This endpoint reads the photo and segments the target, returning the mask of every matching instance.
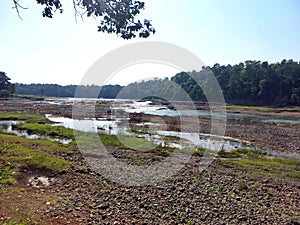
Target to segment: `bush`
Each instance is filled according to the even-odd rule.
[[[7,89],[3,89],[1,90],[0,91],[0,98],[6,98],[11,96],[10,90],[9,92]]]

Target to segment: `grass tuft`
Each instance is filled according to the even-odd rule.
[[[44,116],[35,114],[31,114],[7,113],[1,113],[0,116],[0,120],[12,120],[25,121],[29,123],[42,123],[40,124],[48,123],[52,123]]]

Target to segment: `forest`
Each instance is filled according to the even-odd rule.
[[[215,76],[223,92],[226,103],[232,104],[249,105],[288,106],[300,106],[300,66],[299,62],[284,59],[279,63],[272,63],[257,61],[247,61],[234,65],[224,65],[216,64],[212,67],[206,66],[197,71],[179,73],[170,78],[159,79],[157,78],[153,80],[132,83],[124,87],[117,85],[107,85],[102,87],[98,97],[107,98],[116,98],[139,99],[149,96],[155,95],[159,97],[163,97],[168,100],[186,100],[183,93],[186,92],[191,99],[195,101],[205,102],[207,93],[215,91],[210,89],[209,80]],[[20,84],[16,83],[16,94],[29,94],[45,96],[73,97],[77,87],[76,85],[61,86],[54,84]],[[81,87],[86,89],[86,96],[81,97],[90,97],[92,92],[99,91],[99,86],[92,85]]]
[[[68,85],[64,86],[56,84],[24,84],[16,83],[15,88],[16,86],[16,94],[21,95],[34,95],[38,96],[61,97],[74,97],[76,92],[76,88],[80,87],[80,93],[84,92],[84,95],[77,95],[77,97],[93,97],[98,96],[98,98],[116,98],[117,95],[123,87],[119,85],[104,85],[106,86],[89,85],[85,86],[81,85],[80,86],[74,85]]]

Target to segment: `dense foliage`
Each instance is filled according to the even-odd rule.
[[[73,0],[73,4],[75,16],[76,18],[78,16],[82,18],[86,15],[88,17],[98,18],[99,20],[98,31],[101,32],[114,33],[120,36],[124,39],[130,39],[136,37],[136,33],[140,37],[145,38],[149,37],[151,33],[155,34],[155,29],[153,28],[150,20],[144,19],[144,21],[137,20],[136,16],[137,17],[141,10],[145,8],[145,3],[140,1],[134,0]],[[43,5],[44,9],[42,13],[43,17],[52,18],[56,11],[63,12],[63,6],[61,0],[36,0],[38,4]],[[20,16],[19,8],[24,8],[18,0],[13,0],[14,4],[19,16]]]
[[[206,101],[205,95],[213,93],[209,80],[214,76],[216,77],[222,90],[227,103],[247,105],[272,105],[276,106],[295,105],[300,105],[300,64],[291,60],[284,60],[280,63],[269,64],[268,62],[250,61],[231,66],[231,65],[223,66],[216,64],[212,67],[204,67],[198,72],[182,72],[175,75],[169,81],[168,78],[129,84],[122,92],[121,96],[125,98],[142,98],[148,95],[153,95],[153,93],[160,97],[165,97],[170,100],[181,100],[185,97],[180,90],[179,85],[189,95],[192,100],[197,101]]]
[[[8,77],[7,76],[5,72],[1,72],[0,70],[0,98],[3,97],[9,97],[15,93],[15,85],[10,82],[10,78]]]
[[[247,61],[233,66],[229,65],[225,66],[215,65],[211,69],[219,82],[221,87],[223,90],[225,98],[228,102],[235,103],[253,105],[300,105],[300,66],[299,62],[295,62],[292,60],[284,60],[280,63],[269,64],[268,62],[252,61]]]
[[[16,86],[16,92],[17,94],[28,95],[49,96],[56,97],[74,97],[76,90],[78,86],[76,85],[71,85],[63,86],[55,84],[21,84],[17,83]],[[81,92],[84,92],[84,96],[77,96],[80,97],[93,97],[97,96],[103,98],[116,98],[117,95],[122,88],[122,86],[118,85],[106,85],[102,87],[94,85],[90,85],[86,86],[80,86]]]
[[[215,76],[222,90],[227,103],[246,105],[265,105],[284,106],[291,105],[300,106],[300,64],[291,60],[284,60],[280,63],[269,64],[268,62],[250,61],[231,66],[232,65],[223,66],[216,64],[212,67],[203,67],[200,71],[186,72],[181,72],[170,78],[158,79],[132,83],[124,87],[117,85],[108,85],[103,87],[98,97],[110,98],[141,99],[150,96],[156,96],[161,97],[167,100],[191,100],[206,102],[206,94],[212,94],[214,91],[210,84],[211,77]],[[73,97],[77,86],[73,85],[66,86],[34,84],[28,85],[20,84],[16,84],[16,90],[18,94],[29,94],[66,97]],[[82,97],[96,96],[94,95],[99,92],[99,86],[89,86],[81,87],[86,96]]]

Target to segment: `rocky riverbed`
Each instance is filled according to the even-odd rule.
[[[241,118],[233,118],[227,120],[226,127],[225,136],[236,138],[248,142],[261,148],[275,150],[288,153],[300,153],[300,124],[294,124],[282,123],[278,124],[274,123],[263,123],[259,121]],[[195,122],[199,123],[199,132],[202,133],[207,134],[211,133],[211,120],[207,118],[204,119],[200,117],[199,119],[184,117],[185,124],[181,124],[180,118],[169,117],[167,116],[163,116],[159,118],[161,118],[167,125],[167,130],[178,131],[186,130],[188,131],[195,132]],[[153,121],[157,116],[152,115],[148,115],[140,113],[134,113],[130,115],[132,123],[144,122],[144,123]]]
[[[5,198],[0,208],[2,219],[9,217],[9,207],[22,208],[17,203],[32,202],[32,208],[31,215],[26,215],[35,217],[35,223],[31,222],[27,224],[299,224],[300,213],[299,211],[300,191],[299,181],[263,176],[256,178],[251,177],[251,173],[246,171],[233,168],[222,164],[220,160],[217,160],[201,173],[198,168],[201,157],[193,156],[189,163],[176,175],[165,181],[151,186],[131,187],[111,182],[98,175],[86,167],[84,160],[79,152],[75,151],[73,155],[63,156],[81,166],[62,174],[52,174],[46,171],[34,171],[36,176],[41,175],[55,177],[49,186],[34,187],[28,186],[28,178],[33,176],[27,171],[20,171],[20,181],[12,188],[23,190],[17,194],[9,192],[4,194]]]
[[[199,170],[199,165],[202,159],[202,155],[193,155],[188,163],[175,175],[154,185],[132,186],[122,185],[106,179],[98,173],[90,168],[86,158],[82,156],[76,145],[67,145],[73,152],[52,152],[54,156],[67,160],[74,164],[67,171],[57,172],[48,169],[20,168],[15,175],[16,182],[9,187],[0,191],[0,224],[8,224],[12,221],[20,222],[25,220],[27,224],[133,224],[281,224],[300,224],[300,182],[298,176],[288,176],[288,173],[299,172],[299,161],[290,168],[274,163],[266,166],[264,162],[273,159],[269,156],[257,156],[263,159],[254,165],[251,160],[246,168],[243,164],[234,164],[244,157],[253,157],[251,152],[248,156],[243,153],[236,155],[220,155],[210,166],[203,170]],[[279,150],[286,152],[299,152],[300,140],[300,125],[294,124],[259,124],[255,121],[236,119],[230,119],[227,124],[226,135],[249,141],[261,147]],[[5,112],[47,114],[69,117],[72,115],[72,104],[51,104],[39,101],[21,100],[9,101],[0,101],[0,109],[1,113]],[[164,152],[151,152],[144,153],[113,146],[106,146],[114,157],[131,165],[138,165],[143,166],[145,162],[151,164],[153,158],[157,161],[162,160],[169,155]],[[167,117],[161,117],[167,125],[169,130],[179,130],[179,125],[175,118]],[[131,120],[137,122],[153,121],[153,116],[141,114],[131,114]],[[200,118],[201,133],[210,133],[210,120],[206,118]],[[107,116],[107,103],[98,102],[98,117]],[[38,180],[39,176],[51,182],[44,185],[31,185],[32,180]],[[192,119],[185,125],[188,127],[193,125],[194,120]],[[32,150],[36,150],[38,144],[31,144]],[[13,145],[21,145],[20,141],[16,141]],[[0,159],[0,165],[5,164]]]

